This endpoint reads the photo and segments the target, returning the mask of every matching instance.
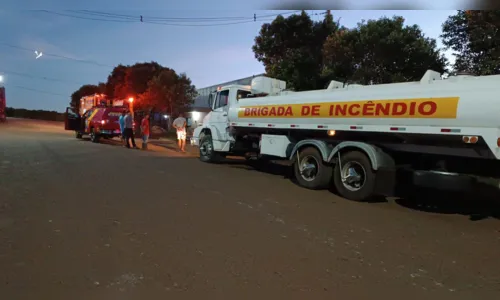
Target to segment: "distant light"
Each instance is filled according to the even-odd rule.
[[[163,116],[166,120],[169,116],[167,115],[163,115]]]
[[[192,118],[194,121],[198,121],[200,117],[200,113],[195,111],[193,111],[192,114]]]
[[[133,99],[135,98],[131,97],[127,100],[131,103],[135,100]]]

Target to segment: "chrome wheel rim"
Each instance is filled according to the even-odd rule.
[[[341,178],[343,186],[347,189],[351,191],[358,191],[363,188],[366,181],[366,172],[364,168],[360,163],[353,161],[349,161],[342,166],[341,173]]]
[[[207,140],[205,140],[200,147],[200,152],[202,156],[207,156],[211,155],[212,150],[212,146],[210,142]]]
[[[314,180],[317,176],[318,172],[319,163],[315,157],[310,155],[302,158],[299,165],[301,177],[306,181],[310,182]]]

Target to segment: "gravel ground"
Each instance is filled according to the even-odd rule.
[[[203,164],[191,155],[183,155],[164,147],[155,147],[149,151],[124,149],[115,142],[96,144],[75,139],[72,134],[61,131],[61,124],[11,119],[8,124],[0,124],[0,295],[5,299],[163,299],[175,291],[186,291],[189,299],[252,299],[257,296],[266,299],[286,298],[297,299],[453,299],[500,299],[500,264],[498,257],[500,246],[500,220],[494,217],[472,218],[477,211],[493,213],[493,208],[474,198],[460,199],[442,197],[431,201],[392,201],[377,203],[355,203],[340,198],[327,191],[311,191],[296,186],[285,177],[282,165],[256,170],[237,161],[219,165]]]

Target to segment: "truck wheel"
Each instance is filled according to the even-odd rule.
[[[82,134],[80,132],[76,131],[75,132],[75,137],[78,139],[82,139]]]
[[[213,150],[213,146],[212,137],[210,134],[206,134],[201,137],[200,142],[199,150],[200,154],[200,160],[204,162],[213,163],[220,161],[221,157],[218,153]]]
[[[347,199],[360,202],[368,200],[374,194],[376,179],[376,173],[372,170],[372,166],[370,160],[365,154],[358,151],[352,151],[341,155],[341,161],[336,164],[333,177],[334,177],[334,184],[339,195]]]
[[[94,129],[91,129],[90,134],[90,139],[93,143],[97,143],[99,142],[100,136],[96,133],[95,133]]]
[[[295,177],[300,186],[310,189],[323,189],[328,187],[332,178],[333,167],[325,163],[320,152],[314,147],[309,147],[297,152],[298,157],[298,161],[295,161],[293,165]],[[295,160],[297,160],[297,156],[295,156]]]

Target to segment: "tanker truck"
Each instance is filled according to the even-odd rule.
[[[428,70],[420,80],[415,82],[367,85],[349,84],[332,80],[325,90],[295,92],[286,90],[286,82],[266,77],[255,77],[250,86],[234,85],[220,87],[209,96],[211,111],[203,120],[203,124],[195,129],[191,143],[199,148],[200,161],[215,163],[227,156],[243,156],[264,161],[283,160],[292,167],[294,179],[300,186],[311,189],[324,189],[332,185],[340,196],[355,201],[365,201],[376,195],[391,196],[394,192],[400,169],[411,170],[414,183],[421,179],[429,187],[459,189],[470,183],[465,178],[477,177],[500,178],[500,102],[498,98],[500,75],[484,76],[451,76],[444,80],[438,72]]]

